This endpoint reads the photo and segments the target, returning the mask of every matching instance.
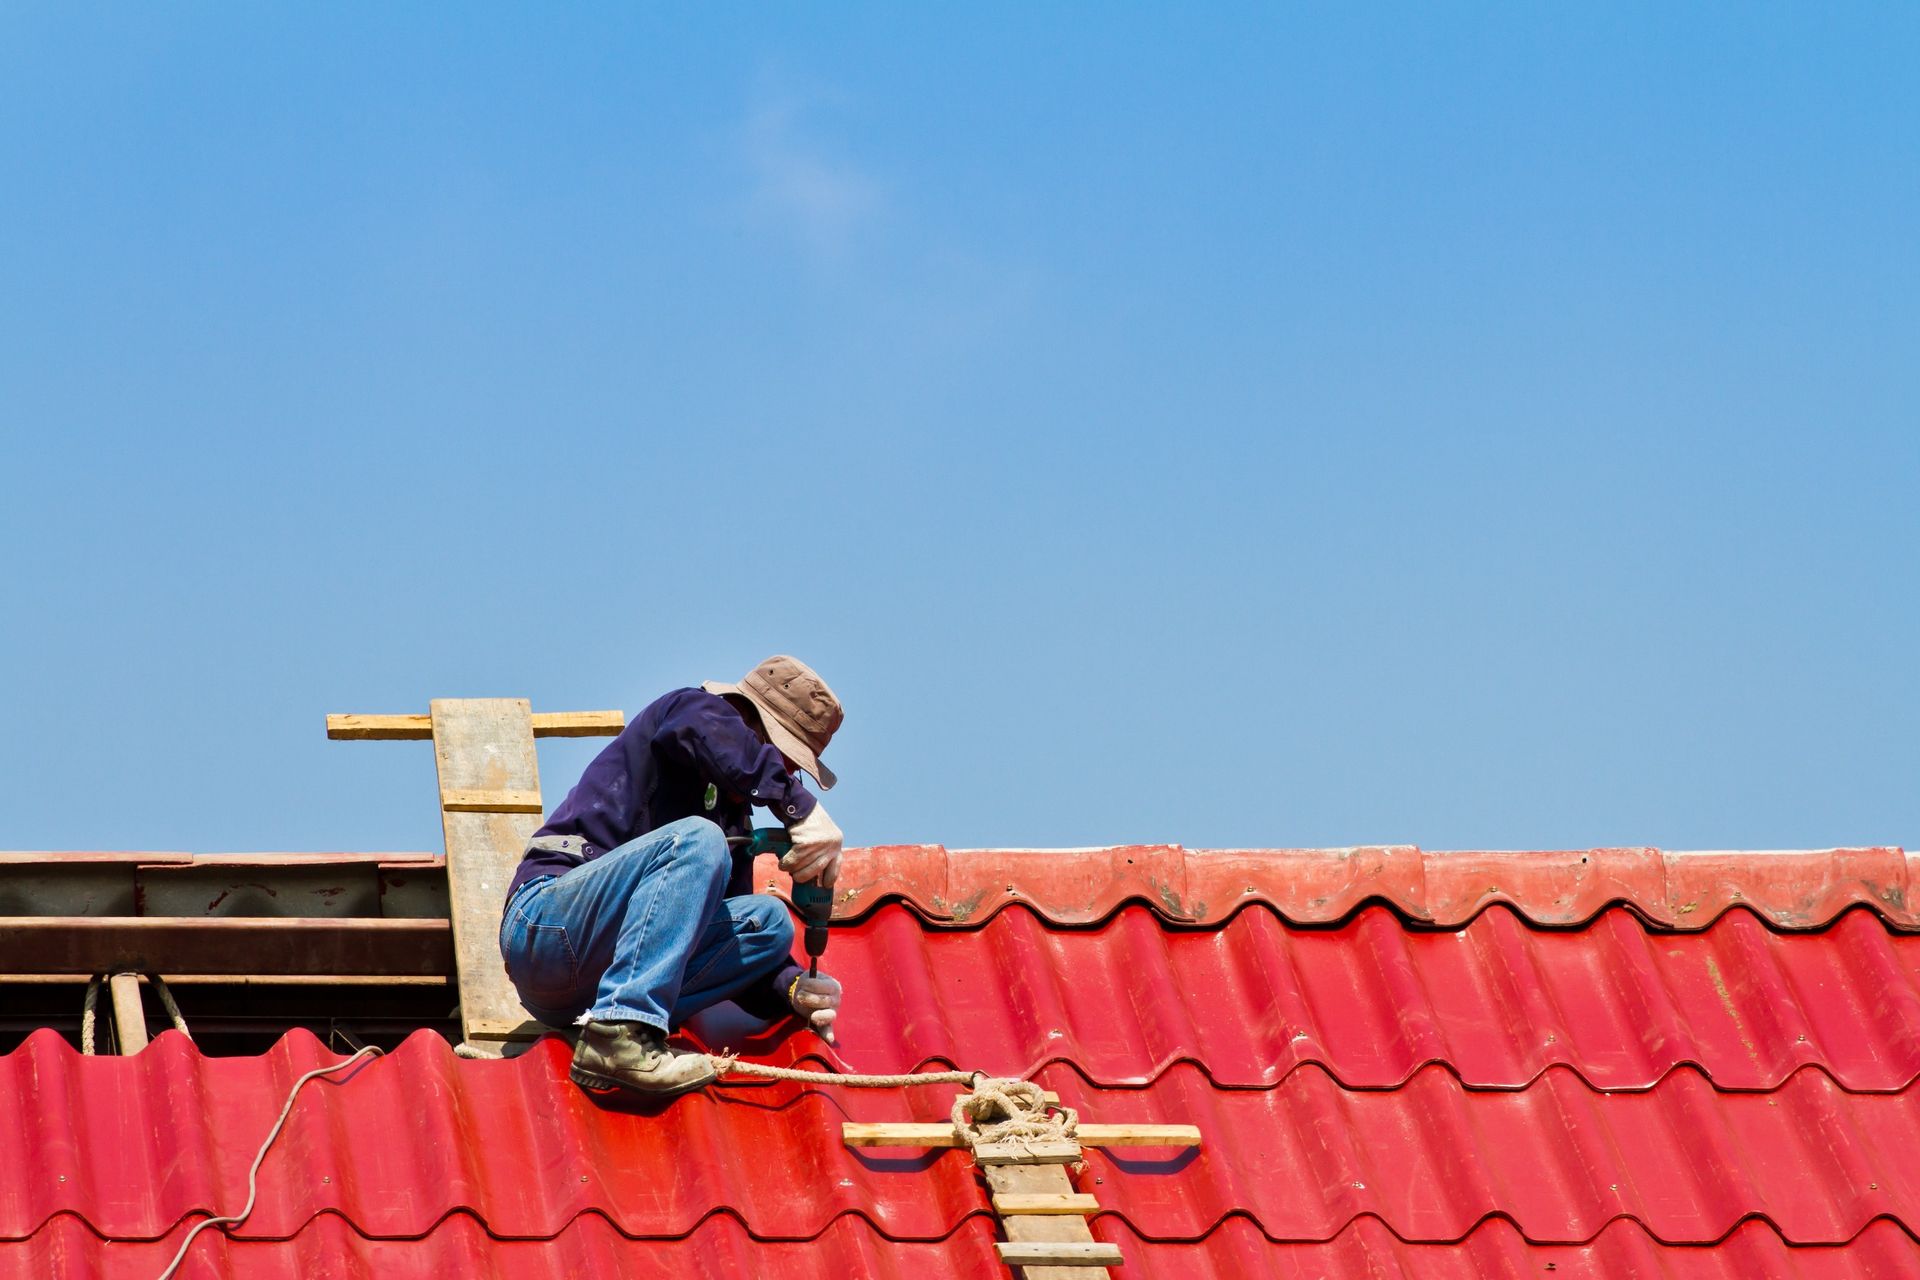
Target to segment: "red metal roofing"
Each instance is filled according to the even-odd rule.
[[[1611,905],[1624,904],[1663,928],[1702,930],[1730,909],[1749,908],[1781,928],[1819,928],[1854,907],[1870,908],[1899,929],[1920,930],[1919,855],[1895,847],[1763,852],[1666,852],[1651,848],[1608,848],[1544,852],[1433,852],[1406,845],[1336,849],[1202,850],[1162,845],[1073,850],[948,850],[936,844],[848,850],[838,886],[840,917],[855,918],[886,898],[901,897],[934,923],[976,925],[1007,905],[1026,902],[1057,924],[1097,924],[1129,900],[1147,904],[1172,923],[1216,924],[1251,902],[1266,904],[1295,924],[1335,923],[1370,901],[1384,901],[1414,921],[1455,927],[1493,904],[1508,904],[1537,926],[1583,925]],[[788,881],[769,856],[757,866],[761,885],[783,892]]]
[[[1518,1088],[1553,1066],[1569,1067],[1599,1089],[1645,1089],[1678,1066],[1696,1065],[1723,1089],[1771,1089],[1804,1065],[1825,1070],[1852,1091],[1902,1090],[1920,1075],[1920,934],[1894,932],[1872,912],[1848,912],[1820,933],[1781,932],[1744,909],[1727,913],[1711,929],[1686,934],[1655,931],[1626,909],[1607,910],[1580,931],[1540,931],[1505,906],[1489,908],[1455,931],[1410,929],[1384,906],[1363,907],[1337,926],[1310,930],[1288,926],[1268,907],[1247,908],[1209,930],[1169,929],[1144,905],[1121,906],[1096,931],[1058,929],[1024,906],[1001,911],[975,929],[928,931],[913,911],[887,904],[835,932],[830,966],[862,999],[880,1009],[913,1009],[913,1018],[866,1018],[841,1037],[840,1052],[784,1031],[748,1048],[772,1062],[801,1065],[813,1058],[846,1070],[888,1072],[983,1062],[1002,1074],[1026,1074],[1049,1062],[1067,1062],[1099,1084],[1146,1084],[1175,1062],[1194,1062],[1222,1087],[1268,1087],[1304,1063],[1321,1064],[1349,1088],[1392,1088],[1426,1064],[1444,1064],[1471,1087]],[[1088,999],[1088,992],[1124,993],[1125,999]],[[1230,1010],[1259,1010],[1258,1018],[1221,1016]]]
[[[988,1274],[994,1232],[986,1218],[970,1219],[945,1241],[888,1241],[856,1215],[839,1219],[814,1241],[756,1241],[730,1217],[711,1217],[687,1238],[632,1241],[596,1215],[583,1215],[550,1240],[500,1240],[468,1213],[451,1215],[418,1239],[390,1240],[365,1237],[337,1214],[317,1218],[289,1241],[231,1241],[203,1231],[183,1277],[231,1276],[268,1280],[521,1280],[531,1277],[671,1277],[675,1280],[734,1280],[755,1275],[794,1280],[901,1277],[905,1280],[970,1280]],[[1331,1242],[1279,1243],[1268,1240],[1244,1219],[1229,1219],[1200,1244],[1145,1240],[1112,1217],[1094,1223],[1095,1238],[1120,1244],[1129,1263],[1116,1274],[1193,1280],[1330,1280],[1334,1277],[1413,1280],[1539,1280],[1543,1277],[1637,1277],[1670,1280],[1915,1280],[1920,1277],[1920,1250],[1899,1226],[1881,1219],[1842,1247],[1789,1247],[1762,1222],[1747,1222],[1714,1248],[1662,1245],[1630,1221],[1612,1223],[1594,1241],[1573,1246],[1533,1244],[1504,1221],[1491,1221],[1457,1244],[1402,1242],[1376,1220],[1362,1219]],[[86,1276],[98,1280],[152,1280],[178,1248],[180,1231],[160,1242],[107,1243],[72,1216],[65,1216],[11,1253],[0,1246],[0,1275],[26,1277]]]
[[[1089,1152],[1087,1174],[1104,1208],[1154,1240],[1199,1240],[1226,1217],[1245,1215],[1273,1240],[1329,1240],[1366,1215],[1408,1241],[1455,1241],[1498,1214],[1536,1242],[1582,1242],[1624,1216],[1667,1243],[1713,1243],[1750,1215],[1764,1216],[1791,1243],[1844,1243],[1879,1215],[1920,1223],[1920,1186],[1902,1172],[1920,1141],[1920,1109],[1913,1094],[1849,1094],[1818,1069],[1802,1071],[1771,1092],[1720,1093],[1694,1071],[1677,1072],[1646,1092],[1598,1092],[1559,1068],[1522,1090],[1468,1090],[1444,1067],[1425,1067],[1398,1090],[1348,1090],[1316,1066],[1295,1071],[1273,1089],[1218,1089],[1190,1064],[1176,1064],[1146,1089],[1103,1089],[1054,1064],[1035,1078],[1101,1122],[1197,1123],[1207,1140],[1199,1152],[1141,1149]],[[951,1096],[942,1090],[821,1090],[789,1083],[716,1089],[653,1112],[606,1111],[565,1085],[566,1045],[555,1037],[514,1062],[466,1063],[424,1031],[340,1084],[314,1083],[275,1148],[284,1176],[268,1180],[242,1238],[291,1238],[315,1215],[338,1212],[368,1236],[419,1237],[450,1212],[470,1211],[500,1237],[550,1238],[581,1213],[599,1213],[629,1237],[682,1237],[722,1206],[759,1239],[810,1240],[844,1214],[858,1214],[891,1239],[940,1239],[986,1207],[961,1153],[850,1152],[839,1144],[842,1120],[942,1120]],[[215,1213],[244,1199],[246,1169],[292,1078],[336,1057],[301,1032],[260,1058],[204,1059],[172,1032],[134,1059],[83,1058],[49,1032],[5,1059],[0,1095],[15,1100],[3,1122],[38,1159],[13,1163],[0,1187],[0,1239],[25,1239],[60,1212],[79,1213],[104,1236],[157,1239],[194,1213]]]
[[[1201,1150],[1091,1152],[1076,1182],[1102,1203],[1092,1229],[1127,1253],[1116,1277],[1585,1275],[1854,1277],[1920,1275],[1920,1188],[1905,1171],[1920,1140],[1920,936],[1908,932],[1901,850],[1746,856],[1603,851],[1603,871],[1577,871],[1579,855],[1460,855],[1461,863],[1398,850],[1212,854],[1160,848],[1068,854],[933,854],[917,869],[905,850],[855,851],[828,965],[850,984],[839,1052],[802,1037],[749,1044],[751,1056],[887,1071],[935,1061],[1033,1075],[1091,1120],[1198,1124]],[[851,1151],[838,1141],[842,1119],[943,1119],[951,1090],[824,1090],[790,1084],[726,1086],[645,1113],[598,1108],[565,1082],[566,1047],[551,1039],[515,1062],[465,1062],[426,1032],[342,1080],[310,1083],[262,1173],[260,1206],[233,1240],[199,1238],[187,1275],[618,1274],[996,1276],[986,1198],[963,1152]],[[295,1075],[336,1058],[301,1032],[257,1058],[206,1059],[173,1033],[132,1059],[82,1058],[51,1032],[36,1033],[0,1067],[0,1275],[154,1275],[198,1214],[232,1211],[245,1197],[246,1168]]]
[[[986,1218],[971,1218],[944,1241],[888,1241],[857,1215],[840,1218],[814,1241],[756,1241],[733,1219],[716,1215],[683,1239],[632,1240],[597,1215],[582,1215],[551,1239],[501,1241],[471,1215],[459,1212],[417,1239],[369,1239],[338,1215],[323,1215],[286,1241],[231,1240],[203,1231],[183,1277],[233,1276],[259,1280],[518,1280],[534,1277],[671,1277],[675,1280],[734,1280],[753,1275],[795,1280],[900,1277],[904,1280],[970,1280],[991,1273],[992,1227]],[[1881,1219],[1844,1245],[1826,1248],[1790,1247],[1762,1222],[1749,1220],[1714,1248],[1662,1245],[1629,1220],[1612,1223],[1593,1241],[1577,1245],[1538,1245],[1501,1220],[1490,1221],[1461,1242],[1432,1244],[1403,1242],[1376,1220],[1362,1219],[1330,1242],[1275,1243],[1242,1218],[1228,1219],[1200,1243],[1150,1241],[1130,1232],[1122,1219],[1097,1219],[1094,1236],[1120,1245],[1128,1261],[1117,1275],[1195,1280],[1329,1280],[1341,1276],[1374,1280],[1537,1280],[1553,1276],[1685,1280],[1920,1280],[1920,1249],[1898,1225]],[[151,1280],[175,1253],[184,1227],[163,1241],[108,1243],[70,1214],[12,1250],[0,1245],[0,1276],[27,1278],[82,1276],[98,1280]]]

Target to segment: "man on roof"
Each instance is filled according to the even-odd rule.
[[[791,959],[793,923],[779,898],[751,893],[751,858],[744,847],[758,805],[787,828],[793,846],[780,863],[797,881],[832,885],[842,852],[842,832],[797,775],[804,769],[825,791],[836,779],[819,758],[843,720],[842,704],[815,672],[792,656],[766,658],[736,685],[712,681],[667,693],[645,709],[598,756],[532,839],[509,887],[499,940],[508,973],[529,1013],[549,1025],[582,1027],[569,1075],[593,1092],[624,1088],[664,1097],[703,1087],[715,1077],[704,1055],[680,1053],[665,1044],[668,1031],[702,1009],[730,999],[762,1019],[799,1014],[829,1040],[841,997],[840,984],[825,975],[811,977]]]

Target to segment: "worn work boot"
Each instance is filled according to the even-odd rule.
[[[639,1021],[590,1021],[583,1027],[568,1075],[577,1085],[594,1092],[628,1089],[654,1097],[669,1097],[703,1087],[717,1077],[706,1055],[672,1050],[666,1046],[664,1032]]]

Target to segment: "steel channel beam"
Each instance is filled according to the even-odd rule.
[[[220,974],[447,975],[453,971],[451,924],[447,919],[198,917],[0,916],[0,972],[49,974],[141,972]]]

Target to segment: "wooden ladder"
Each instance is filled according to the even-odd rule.
[[[460,1016],[465,1040],[474,1044],[536,1038],[546,1028],[527,1018],[503,968],[497,941],[506,890],[530,836],[540,827],[543,810],[534,738],[616,736],[626,723],[620,711],[533,713],[527,698],[432,699],[428,715],[328,715],[327,735],[334,740],[432,740],[434,747],[440,794]]]
[[[993,1209],[1007,1238],[994,1246],[1003,1264],[1020,1270],[1024,1280],[1059,1280],[1108,1275],[1106,1268],[1122,1265],[1120,1246],[1095,1240],[1085,1219],[1101,1208],[1093,1195],[1075,1191],[1066,1169],[1081,1162],[1084,1147],[1199,1147],[1203,1138],[1195,1125],[1079,1123],[1073,1141],[1015,1142],[972,1146],[971,1153],[987,1183]],[[937,1149],[969,1146],[969,1139],[949,1123],[842,1122],[843,1142],[852,1147],[893,1146]],[[1049,1107],[1058,1105],[1057,1095],[1046,1094]]]

